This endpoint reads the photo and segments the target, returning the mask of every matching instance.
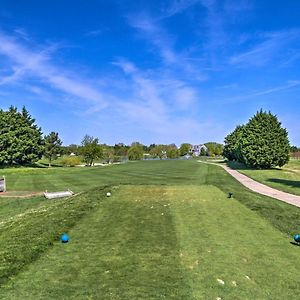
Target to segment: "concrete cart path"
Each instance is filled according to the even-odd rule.
[[[199,162],[217,165],[223,168],[232,176],[236,179],[243,185],[249,189],[257,193],[265,195],[279,200],[290,204],[295,206],[300,207],[300,196],[295,195],[291,194],[275,189],[263,184],[256,181],[250,178],[245,175],[238,172],[225,165],[224,165],[213,163],[204,162],[199,160]]]

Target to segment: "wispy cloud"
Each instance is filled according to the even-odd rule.
[[[107,31],[108,31],[108,28],[105,27],[103,28],[89,31],[84,34],[87,37],[97,37],[102,35],[103,34]]]
[[[81,78],[68,70],[51,62],[51,53],[54,51],[52,46],[45,47],[39,50],[33,49],[34,47],[30,48],[16,40],[15,38],[8,36],[2,32],[0,32],[0,55],[4,56],[10,60],[13,66],[11,70],[11,74],[0,78],[0,84],[4,85],[9,83],[20,82],[26,77],[36,77],[44,83],[48,83],[51,87],[64,93],[96,104],[104,108],[107,104],[103,95],[100,91],[87,82],[87,79]]]
[[[176,135],[187,135],[183,132],[189,129],[189,133],[195,133],[201,127],[198,121],[191,116],[190,107],[196,108],[196,100],[199,100],[197,92],[193,87],[189,86],[185,83],[174,78],[152,78],[139,69],[131,62],[124,60],[120,60],[114,63],[114,64],[122,69],[127,76],[129,76],[132,87],[132,94],[128,96],[131,100],[118,103],[121,111],[125,112],[125,116],[132,122],[148,131],[156,134],[158,139],[161,138],[175,139]],[[183,112],[189,110],[187,117]]]
[[[195,80],[202,81],[206,80],[207,78],[206,74],[201,70],[201,68],[190,62],[191,57],[190,57],[185,53],[181,53],[175,50],[175,36],[169,34],[165,28],[163,28],[158,21],[146,14],[139,14],[127,18],[129,25],[138,30],[141,35],[141,38],[145,39],[158,50],[159,55],[162,59],[163,63],[168,67],[173,69],[177,69],[189,76]]]
[[[269,88],[259,91],[248,94],[243,94],[245,95],[235,97],[225,100],[226,103],[231,103],[243,101],[253,98],[278,92],[294,88],[300,86],[300,80],[290,80],[284,85],[277,86]]]
[[[177,59],[177,55],[173,49],[174,40],[166,32],[163,28],[159,26],[157,22],[156,22],[148,16],[144,14],[128,18],[128,20],[130,25],[141,32],[143,37],[146,38],[159,49],[160,56],[161,56],[166,64],[176,63]]]
[[[161,16],[160,15],[159,19],[165,19],[181,13],[192,7],[197,4],[201,3],[203,1],[201,0],[174,0],[176,1],[172,1],[170,6],[169,6],[163,10]]]
[[[281,54],[281,50],[286,51],[285,47],[294,41],[300,39],[300,30],[296,29],[281,31],[276,32],[264,33],[258,35],[259,39],[263,41],[257,42],[256,45],[249,50],[235,55],[230,58],[230,64],[237,65],[243,65],[262,66],[271,61],[277,56]],[[286,59],[284,52],[281,59]]]

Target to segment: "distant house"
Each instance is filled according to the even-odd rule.
[[[200,145],[195,145],[191,146],[190,153],[195,156],[200,156],[201,152],[201,151],[203,148],[206,153],[208,149],[207,148],[204,144],[198,144]]]

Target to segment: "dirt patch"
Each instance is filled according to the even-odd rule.
[[[43,195],[43,192],[39,192],[25,191],[8,191],[4,192],[0,192],[0,197],[11,198],[28,198],[30,197]]]

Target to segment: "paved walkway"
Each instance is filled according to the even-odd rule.
[[[290,204],[295,206],[300,207],[300,196],[295,195],[280,191],[258,182],[237,171],[232,169],[228,166],[214,163],[207,163],[217,165],[223,168],[232,176],[236,179],[243,185],[254,192],[262,194],[279,200]],[[199,160],[199,162],[206,163],[208,162],[204,162]]]

